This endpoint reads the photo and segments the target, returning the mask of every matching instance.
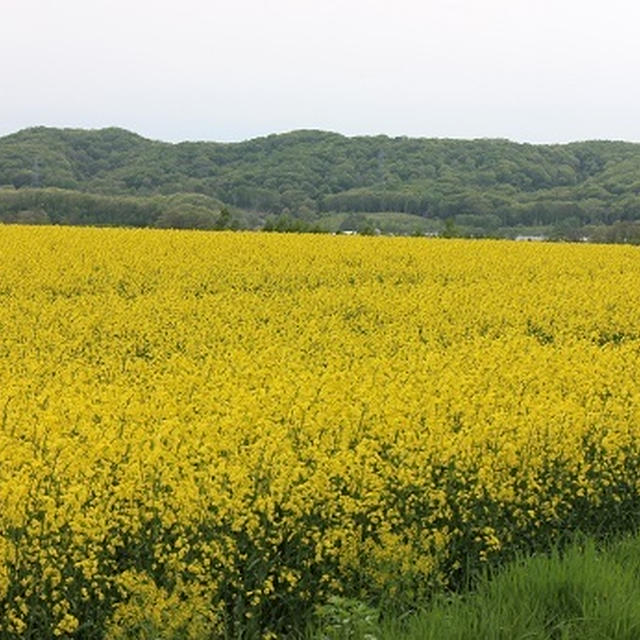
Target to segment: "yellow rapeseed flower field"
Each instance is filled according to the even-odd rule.
[[[524,548],[544,548],[568,530],[600,531],[637,523],[640,504],[640,251],[636,248],[477,241],[25,227],[0,227],[0,638],[204,638],[223,634],[271,637],[297,625],[314,606],[339,593],[364,598],[409,599],[460,579],[469,568]]]

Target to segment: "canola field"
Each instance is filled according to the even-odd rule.
[[[452,240],[58,228],[0,227],[0,638],[137,638],[276,637],[301,627],[316,606],[339,594],[382,602],[409,601],[461,580],[470,570],[521,549],[544,549],[571,530],[602,532],[638,524],[640,511],[640,256],[638,248]]]

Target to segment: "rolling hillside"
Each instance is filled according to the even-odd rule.
[[[518,228],[541,229],[561,235],[582,233],[585,227],[626,226],[640,218],[640,144],[596,141],[557,145],[529,145],[500,140],[409,139],[382,136],[349,138],[335,133],[303,130],[236,143],[192,142],[173,144],[149,140],[122,129],[83,130],[36,127],[0,139],[0,220],[11,221],[178,227],[260,227],[335,228],[335,221],[348,219],[347,224],[362,224],[375,220],[371,213],[412,214],[417,231],[444,227],[445,220],[455,220],[456,229],[472,235],[500,235]]]

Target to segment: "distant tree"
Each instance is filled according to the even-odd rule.
[[[368,224],[368,219],[361,213],[352,213],[347,215],[339,226],[339,230],[344,231],[356,231]]]
[[[557,222],[553,227],[551,233],[551,238],[560,240],[579,241],[585,234],[580,219],[576,217],[569,217]]]
[[[230,212],[227,207],[223,207],[220,211],[215,223],[215,227],[218,229],[226,229],[230,228],[232,221],[232,216]]]
[[[365,218],[365,219],[357,228],[357,233],[361,235],[366,235],[368,236],[376,234],[376,229],[369,219]]]
[[[42,209],[37,209],[35,210],[23,210],[16,213],[15,218],[15,223],[36,225],[39,224],[47,224],[51,222],[46,212]]]
[[[213,212],[209,210],[193,206],[185,206],[178,209],[170,209],[162,213],[156,222],[156,226],[164,228],[187,229],[212,229],[216,228],[217,220]]]
[[[31,186],[33,178],[33,175],[31,171],[21,171],[13,175],[11,182],[15,189],[19,189],[24,187]]]
[[[460,235],[460,231],[456,224],[454,217],[449,217],[445,219],[444,228],[441,233],[442,237],[449,238],[457,237]]]

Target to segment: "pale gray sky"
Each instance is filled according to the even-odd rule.
[[[504,137],[519,141],[554,142],[596,138],[640,141],[640,3],[636,0],[389,0],[178,0],[0,0],[0,136],[33,125],[85,127],[121,126],[152,138],[166,140],[237,140],[300,128],[316,128],[348,134],[379,134],[433,137]]]

